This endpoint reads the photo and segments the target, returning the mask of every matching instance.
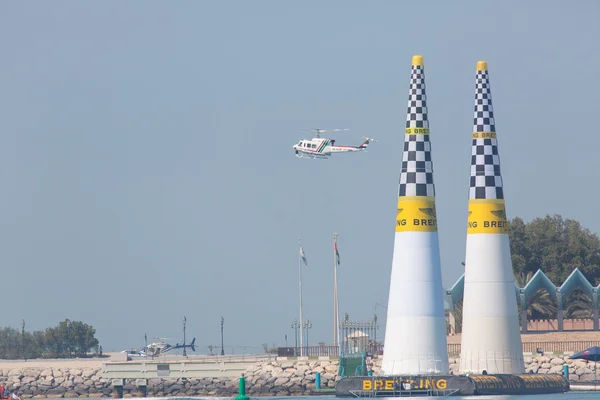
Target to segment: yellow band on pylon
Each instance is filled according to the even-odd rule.
[[[488,66],[486,61],[478,61],[476,65],[476,70],[479,71],[486,71],[488,70]]]
[[[473,132],[472,137],[474,139],[482,139],[495,138],[497,137],[496,132]]]
[[[437,232],[437,220],[435,204],[435,197],[431,196],[402,196],[398,198],[398,203],[396,223],[396,232]]]
[[[429,134],[430,132],[429,128],[405,128],[405,133],[406,135],[419,134]]]
[[[508,223],[505,210],[505,204],[503,199],[470,199],[469,204],[468,227],[467,234],[483,234],[487,233],[496,234],[504,234],[508,233]]]

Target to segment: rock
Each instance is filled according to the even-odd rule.
[[[11,370],[10,370],[7,376],[10,378],[11,377],[19,376],[18,377],[19,380],[23,375],[23,374],[22,370],[18,369],[13,369]],[[37,376],[36,377],[37,379]]]
[[[550,370],[545,368],[541,368],[536,372],[539,374],[547,374],[549,371]]]
[[[580,375],[579,380],[580,381],[594,381],[595,376],[592,372],[591,374],[586,374]]]
[[[53,373],[52,369],[46,369],[40,372],[39,376],[44,377],[53,377]]]
[[[307,365],[299,365],[296,367],[296,371],[299,372],[300,372],[304,375],[306,372],[306,371],[310,370],[310,367]]]
[[[330,373],[332,372],[337,374],[338,370],[339,369],[337,364],[335,365],[331,364],[324,366],[325,371]]]
[[[289,382],[289,378],[280,377],[274,382],[274,386],[282,386]]]
[[[552,364],[548,362],[545,362],[541,364],[541,368],[546,369],[550,369],[552,366]]]
[[[331,373],[324,373],[326,374],[322,374],[322,380],[334,380],[336,376],[335,374]]]
[[[576,373],[576,374],[580,376],[589,374],[593,374],[593,371],[587,368],[579,367],[581,368],[577,368]]]
[[[561,358],[558,357],[553,359],[550,362],[550,364],[555,365],[561,365],[565,364],[565,360]]]
[[[74,391],[69,391],[64,394],[65,399],[66,398],[77,398],[80,396]]]
[[[88,369],[87,369],[82,372],[82,376],[85,378],[89,378],[93,376],[97,373],[97,370],[95,369],[90,369],[92,368]]]
[[[63,387],[58,386],[50,389],[47,391],[47,395],[60,395],[62,398],[62,396],[66,391],[67,390]]]
[[[550,368],[549,373],[552,374],[562,374],[563,372],[563,366],[561,365],[554,365],[554,366]]]

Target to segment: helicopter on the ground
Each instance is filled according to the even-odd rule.
[[[144,353],[149,356],[157,356],[175,350],[180,349],[189,348],[193,351],[195,351],[195,337],[190,344],[178,344],[174,345],[174,346],[162,341],[158,342],[154,342],[146,346],[144,350]]]
[[[334,153],[342,153],[362,151],[366,150],[369,143],[377,141],[373,139],[363,136],[364,141],[359,146],[336,145],[334,139],[325,138],[321,138],[319,134],[326,132],[348,131],[350,129],[311,129],[309,130],[316,133],[316,137],[311,139],[303,139],[293,146],[296,156],[300,158],[326,159]]]
[[[158,341],[148,344],[141,350],[125,350],[121,353],[127,353],[128,357],[134,358],[135,357],[154,357],[179,349],[189,348],[193,351],[195,351],[195,337],[190,344],[180,344],[172,345],[165,342],[165,338],[152,338]]]

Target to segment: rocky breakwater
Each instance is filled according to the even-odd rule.
[[[16,393],[24,399],[35,398],[95,398],[115,396],[116,392],[110,379],[102,378],[102,368],[66,369],[28,368],[20,369],[0,370],[0,382],[4,382],[8,391]],[[338,361],[306,361],[265,361],[254,364],[245,373],[247,394],[251,396],[274,396],[307,395],[315,388],[316,374],[321,373],[321,388],[334,388],[337,380]],[[148,380],[146,391],[148,397],[191,396],[233,396],[238,393],[239,377],[233,378],[221,378],[177,379],[153,378]],[[127,379],[123,388],[123,397],[138,397],[142,395],[134,380]]]
[[[271,396],[286,396],[290,395],[297,396],[310,394],[315,387],[316,374],[319,373],[321,378],[321,388],[334,388],[338,379],[337,375],[339,362],[336,360],[323,360],[315,361],[312,360],[308,361],[266,361],[258,363],[251,367],[246,371],[247,381],[247,391],[250,396],[270,395]]]
[[[525,356],[524,359],[526,373],[550,374],[563,374],[564,364],[568,365],[569,371],[569,380],[572,382],[594,381],[594,362],[589,362],[585,360],[571,360],[568,355],[551,355]],[[367,360],[367,367],[370,368],[375,376],[381,375],[381,358],[377,358]],[[460,363],[460,358],[449,358],[450,375],[458,375]]]
[[[25,369],[20,369],[0,370],[0,381],[4,383],[8,392],[13,392],[24,398],[59,398],[66,397],[70,398],[83,397],[105,397],[111,394],[113,390],[109,380],[102,379],[101,374],[101,369],[97,368],[81,369],[56,369],[29,368]]]

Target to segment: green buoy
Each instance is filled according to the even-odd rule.
[[[239,380],[239,395],[235,397],[235,400],[249,400],[249,398],[245,393],[245,379],[244,374],[242,374]]]

